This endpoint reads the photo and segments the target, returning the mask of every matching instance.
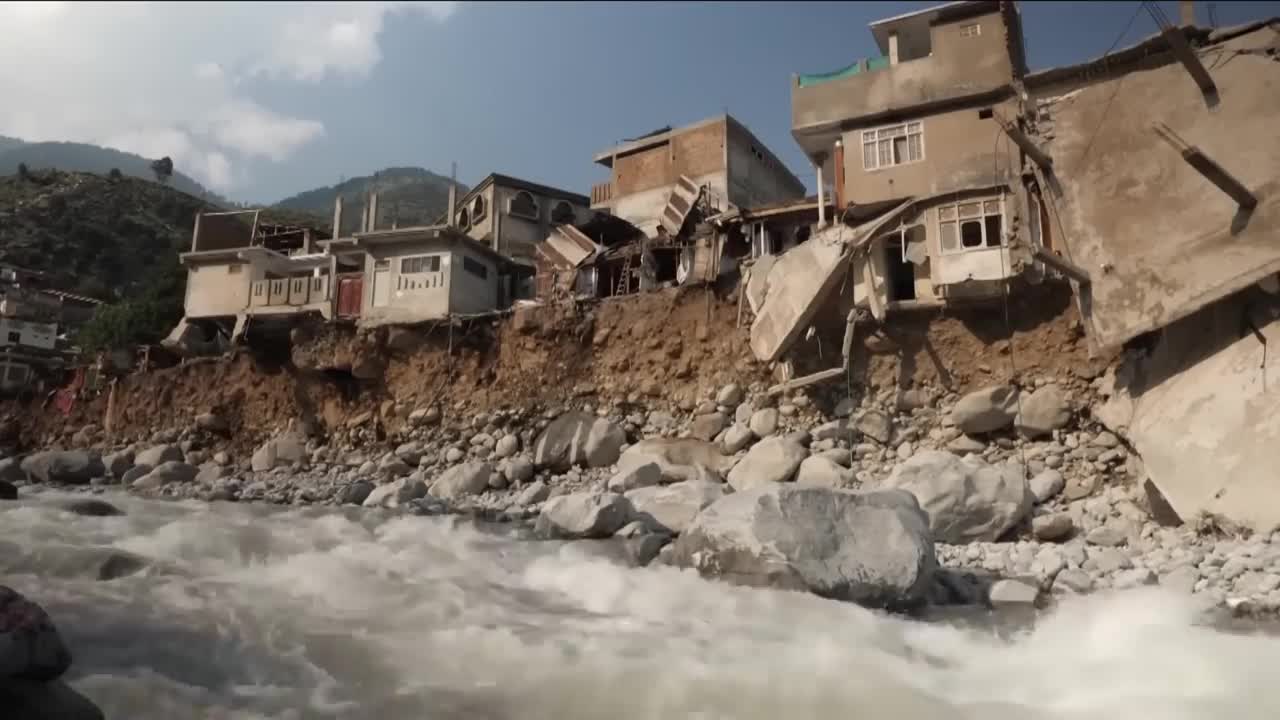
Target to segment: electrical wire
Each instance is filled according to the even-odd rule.
[[[1082,167],[1087,159],[1105,121],[1111,107],[1123,84],[1124,77],[1116,78],[1116,86],[1105,104],[1097,124],[1076,165],[1076,170]],[[1146,6],[1146,2],[1139,2],[1124,28],[1100,59],[1104,60],[1110,55],[1128,34],[1141,11]]]
[[[1001,238],[1001,249],[999,253],[1001,266],[1003,313],[1009,355],[1010,375],[1010,383],[1016,382],[1018,371],[1014,346],[1014,339],[1009,307],[1009,281],[1004,238]],[[999,150],[1000,140],[1005,131],[998,123],[993,146],[993,173],[992,186],[1000,186],[1000,154]],[[1023,477],[1029,480],[1029,471],[1024,444],[1019,448]],[[1015,397],[1018,417],[1022,415],[1022,394],[1020,390]],[[1001,192],[1003,202],[1004,188]]]

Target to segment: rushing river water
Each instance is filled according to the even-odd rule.
[[[0,580],[47,607],[76,657],[69,681],[103,708],[108,719],[239,718],[497,718],[517,720],[588,718],[855,718],[871,720],[1266,719],[1280,718],[1280,639],[1201,627],[1192,601],[1147,590],[1080,600],[1005,638],[987,628],[905,620],[801,594],[729,587],[668,568],[626,569],[572,544],[526,542],[444,518],[388,518],[360,512],[152,502],[114,496],[125,517],[79,517],[57,509],[54,494],[0,505]],[[104,582],[96,579],[107,548],[146,556],[153,564],[144,572]]]

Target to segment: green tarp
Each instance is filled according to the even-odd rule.
[[[888,57],[879,57],[859,60],[848,66],[837,70],[825,73],[801,74],[798,79],[800,87],[809,87],[864,72],[874,71],[888,67],[890,63]]]

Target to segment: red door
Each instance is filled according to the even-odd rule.
[[[337,314],[341,317],[357,317],[361,314],[363,277],[361,276],[340,277],[339,285]]]

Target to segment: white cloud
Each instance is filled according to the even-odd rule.
[[[234,3],[0,3],[0,27],[5,28],[0,60],[0,133],[33,141],[60,140],[98,143],[150,157],[171,156],[177,168],[216,190],[228,191],[243,183],[255,162],[280,162],[324,134],[324,124],[313,118],[300,117],[244,93],[245,80],[258,75],[285,82],[313,83],[333,78],[361,79],[381,61],[380,35],[390,17],[408,13],[442,22],[456,10],[457,2]]]

